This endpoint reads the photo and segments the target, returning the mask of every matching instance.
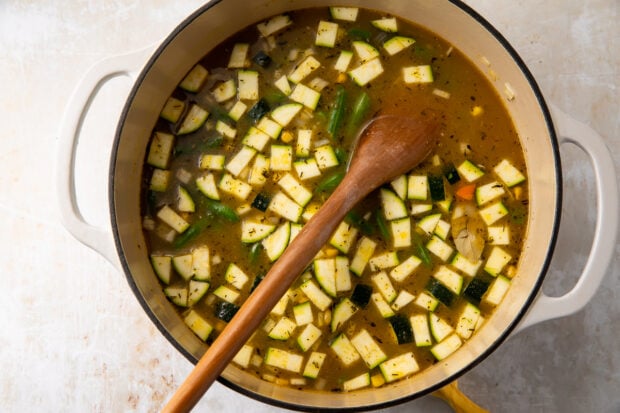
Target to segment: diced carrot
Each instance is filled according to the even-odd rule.
[[[476,185],[477,184],[473,183],[472,184],[468,184],[461,187],[455,192],[456,197],[457,197],[462,200],[472,200],[475,192]]]

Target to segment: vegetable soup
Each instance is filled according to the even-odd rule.
[[[400,19],[365,9],[333,7],[295,11],[274,17],[242,30],[207,54],[181,81],[162,109],[148,150],[143,175],[143,225],[152,264],[164,291],[190,329],[204,342],[212,342],[266,273],[342,179],[357,133],[376,114],[395,112],[416,115],[430,110],[441,115],[441,140],[429,158],[414,169],[377,189],[351,211],[310,265],[286,293],[232,362],[275,384],[310,390],[347,391],[383,385],[415,374],[452,354],[482,326],[501,302],[515,275],[528,216],[528,194],[522,149],[502,100],[494,91],[485,76],[457,50],[435,35]]]

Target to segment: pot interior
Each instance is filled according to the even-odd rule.
[[[222,375],[223,382],[242,392],[275,404],[305,409],[332,408],[371,408],[390,404],[427,393],[457,377],[497,347],[523,315],[539,289],[553,248],[558,222],[560,173],[557,145],[550,118],[540,92],[518,56],[493,28],[464,4],[452,1],[391,0],[380,3],[381,11],[410,21],[439,35],[468,57],[488,79],[503,100],[512,118],[524,151],[529,175],[530,219],[518,270],[508,294],[494,314],[472,338],[454,355],[411,378],[380,388],[340,394],[303,391],[277,386],[258,379],[232,365]],[[188,70],[211,49],[240,29],[273,15],[293,9],[329,6],[329,2],[321,0],[258,0],[254,1],[225,0],[208,4],[187,19],[170,35],[149,61],[132,90],[119,125],[112,156],[110,185],[112,220],[116,242],[130,284],[148,314],[171,342],[194,363],[207,348],[185,325],[176,311],[165,297],[150,264],[141,226],[140,195],[142,166],[152,129],[165,101]],[[338,4],[377,9],[378,3],[371,0],[347,0]]]

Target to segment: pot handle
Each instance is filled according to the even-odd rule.
[[[61,221],[65,228],[79,241],[98,252],[116,267],[121,268],[111,231],[86,222],[78,207],[75,186],[75,158],[82,125],[96,94],[107,81],[118,76],[128,76],[135,79],[139,71],[143,66],[147,58],[153,52],[153,47],[149,47],[129,53],[104,59],[94,64],[86,73],[73,91],[67,105],[60,125],[58,149],[56,160],[56,188]]]
[[[550,297],[541,292],[531,309],[521,323],[515,328],[515,333],[537,323],[570,315],[582,309],[591,300],[601,283],[613,257],[618,229],[618,214],[619,208],[617,178],[612,157],[601,136],[588,126],[574,119],[553,105],[549,105],[556,126],[561,144],[568,143],[574,144],[585,152],[590,158],[594,170],[596,190],[597,212],[597,218],[591,251],[578,281],[571,291],[560,297]]]

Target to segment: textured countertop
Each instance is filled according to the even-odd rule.
[[[54,179],[59,123],[72,89],[90,66],[101,59],[157,43],[202,1],[173,2],[160,0],[66,0],[41,2],[6,0],[0,2],[0,249],[0,402],[1,412],[95,412],[155,411],[167,400],[193,366],[164,339],[139,306],[122,274],[94,251],[77,242],[60,224]],[[617,243],[615,257],[597,294],[581,313],[535,326],[515,336],[460,380],[463,391],[493,412],[620,412],[620,249]],[[505,35],[532,71],[548,101],[600,132],[613,154],[616,170],[620,170],[620,57],[619,0],[468,0],[471,5]],[[547,293],[559,294],[570,290],[588,254],[595,220],[592,170],[585,155],[573,146],[562,146],[565,194],[560,237],[544,288]],[[88,180],[77,183],[83,214],[91,222],[107,228],[106,194],[107,152],[129,80],[120,78],[103,88],[85,125],[85,136],[78,149],[88,159],[77,164]],[[237,394],[217,383],[203,399],[195,411],[261,412],[282,411]],[[450,411],[445,403],[430,397],[383,411]]]

